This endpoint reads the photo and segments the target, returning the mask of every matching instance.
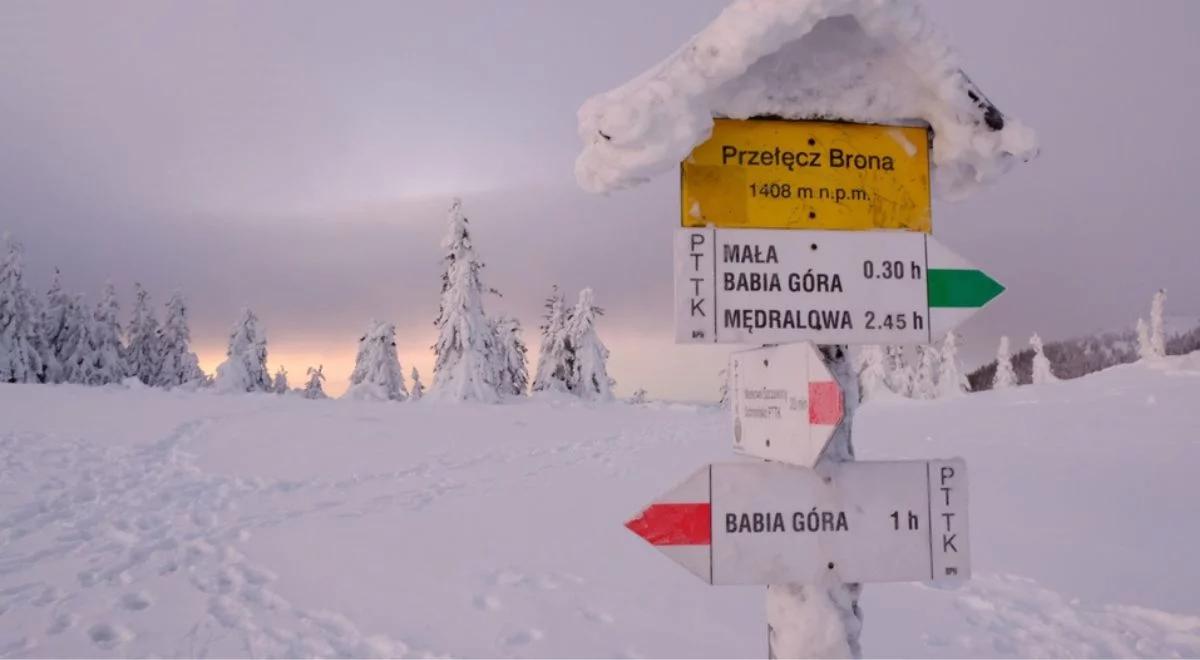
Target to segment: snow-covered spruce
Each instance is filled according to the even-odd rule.
[[[886,346],[885,362],[886,382],[890,390],[896,394],[906,397],[910,396],[912,391],[912,384],[911,373],[905,363],[903,346]]]
[[[286,369],[283,365],[279,365],[272,381],[272,391],[277,394],[285,394],[289,393],[290,389],[288,381],[288,373]]]
[[[325,379],[323,372],[323,365],[320,365],[316,368],[309,367],[307,370],[308,379],[302,393],[304,398],[315,400],[324,399],[328,398],[323,389],[323,383]]]
[[[148,293],[139,283],[135,283],[135,301],[131,323],[128,329],[127,362],[127,376],[138,378],[143,384],[152,385],[161,369],[162,357],[162,338],[158,321],[150,306]]]
[[[632,405],[641,405],[646,403],[648,399],[648,392],[643,388],[637,388],[631,396],[628,402]]]
[[[1149,345],[1152,355],[1156,358],[1161,358],[1166,356],[1164,321],[1163,317],[1166,297],[1165,289],[1160,289],[1155,294],[1152,300],[1149,333]]]
[[[62,383],[84,384],[83,360],[87,353],[88,334],[91,324],[89,310],[82,294],[74,294],[70,298],[66,309],[60,349],[61,353]]]
[[[499,400],[493,329],[484,312],[483,297],[485,291],[479,273],[483,267],[473,247],[466,218],[461,209],[461,200],[455,199],[449,211],[447,235],[441,244],[446,251],[440,308],[435,324],[438,329],[438,339],[434,346],[435,358],[433,381],[428,397],[439,400],[495,402]]]
[[[1136,324],[1137,346],[1137,354],[1139,359],[1144,360],[1153,360],[1156,356],[1150,339],[1149,328],[1144,319],[1139,317]]]
[[[398,359],[394,324],[371,320],[365,333],[360,337],[355,366],[350,378],[350,384],[343,397],[352,400],[401,401],[409,398],[401,365]]]
[[[497,365],[500,392],[504,394],[520,396],[525,394],[529,386],[527,349],[522,339],[520,322],[513,317],[503,316],[496,320],[494,327],[496,337]]]
[[[1007,336],[1002,336],[999,342],[996,360],[996,368],[992,384],[992,389],[1000,389],[1012,387],[1017,384],[1016,376],[1012,364],[1009,346],[1009,341]]]
[[[121,328],[119,320],[119,306],[114,285],[108,282],[87,326],[86,341],[79,343],[71,360],[77,367],[77,380],[73,381],[88,385],[102,385],[121,382],[127,375],[124,356],[124,347],[121,343]]]
[[[1032,359],[1032,383],[1037,384],[1055,382],[1059,380],[1053,373],[1050,362],[1045,354],[1044,345],[1039,335],[1036,332],[1031,338],[1029,342],[1034,352]]]
[[[165,316],[161,330],[160,353],[161,360],[157,374],[152,385],[169,388],[182,386],[187,384],[204,382],[207,378],[199,366],[197,357],[190,347],[190,329],[188,324],[186,304],[180,292],[173,292],[165,306]]]
[[[555,284],[550,297],[545,302],[545,311],[541,328],[541,340],[538,363],[532,389],[536,391],[566,392],[570,389],[569,385],[574,364],[574,355],[567,339],[566,330],[567,314],[563,295]]]
[[[968,388],[967,380],[960,367],[958,359],[958,335],[953,331],[949,331],[944,338],[939,353],[939,365],[937,385],[937,396],[940,398],[958,396],[966,392]]]
[[[713,117],[744,118],[771,116],[792,119],[830,118],[869,123],[890,123],[922,119],[932,127],[933,180],[940,198],[958,198],[995,179],[1017,161],[1031,159],[1038,151],[1033,131],[1000,112],[967,77],[958,58],[914,3],[849,0],[742,0],[729,6],[709,25],[663,61],[622,86],[590,98],[578,111],[578,133],[585,146],[576,163],[576,179],[585,190],[603,192],[634,186],[673,168],[712,133]]]
[[[72,299],[61,287],[61,274],[56,268],[50,286],[46,294],[45,303],[42,307],[40,329],[44,342],[45,352],[43,359],[46,369],[45,383],[63,383],[67,378],[67,369],[65,363],[70,354],[66,347],[69,335],[68,328],[71,312]]]
[[[858,369],[859,393],[861,401],[866,402],[874,399],[884,392],[888,390],[887,378],[886,357],[883,347],[879,345],[866,345],[858,352]]]
[[[22,247],[5,233],[0,257],[0,383],[28,383],[39,382],[44,376],[44,366],[37,333],[39,323],[35,319],[36,308],[32,302],[30,294],[23,283]]]
[[[592,289],[586,288],[580,291],[578,301],[565,327],[567,338],[574,355],[574,362],[570,384],[571,392],[583,399],[606,401],[613,399],[612,388],[614,381],[607,375],[607,361],[609,352],[600,339],[595,328],[596,318],[603,314],[603,310],[595,305]]]
[[[217,391],[227,393],[262,391],[271,391],[273,383],[266,364],[267,356],[267,340],[260,326],[258,318],[250,309],[246,308],[241,313],[231,332],[226,360],[217,367],[214,385]]]
[[[932,346],[920,345],[916,348],[917,354],[913,384],[912,398],[921,399],[932,399],[937,397],[937,384],[936,379],[938,350]]]
[[[425,387],[421,380],[417,368],[414,366],[411,371],[412,386],[410,394],[410,400],[414,401],[418,401],[423,398],[425,391]]]

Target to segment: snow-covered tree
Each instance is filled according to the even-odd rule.
[[[457,401],[471,400],[493,402],[499,400],[493,329],[484,312],[483,297],[485,290],[479,277],[482,266],[470,238],[467,218],[463,214],[460,201],[455,199],[450,209],[448,231],[442,245],[446,252],[439,313],[435,322],[439,335],[434,347],[435,359],[433,382],[430,394],[434,398]]]
[[[77,346],[77,354],[71,359],[79,368],[79,382],[88,385],[101,385],[121,382],[127,375],[124,356],[125,349],[121,343],[121,328],[119,320],[119,306],[114,285],[108,281],[88,325],[86,333],[87,341]]]
[[[1155,293],[1152,301],[1149,332],[1149,343],[1154,356],[1160,358],[1166,356],[1165,343],[1164,310],[1166,297],[1165,289],[1161,289]]]
[[[288,373],[286,369],[282,364],[277,369],[272,382],[272,391],[277,394],[287,394],[290,390],[288,379]]]
[[[187,317],[187,306],[180,292],[174,292],[165,304],[166,311],[160,335],[160,363],[158,373],[151,384],[160,387],[176,387],[191,383],[204,382],[207,378],[199,367],[197,356],[190,350],[190,330]]]
[[[949,331],[944,338],[939,353],[939,365],[937,387],[938,397],[951,397],[961,395],[967,391],[967,380],[961,370],[958,360],[958,337],[955,332]]]
[[[607,375],[607,360],[610,353],[598,336],[595,326],[596,317],[603,314],[603,310],[595,305],[593,293],[589,287],[580,291],[578,302],[571,314],[565,327],[567,338],[574,354],[572,376],[569,384],[573,393],[582,398],[590,400],[611,400],[614,381]]]
[[[323,365],[320,365],[316,368],[309,367],[307,371],[308,380],[303,391],[304,398],[309,399],[326,399],[327,397],[323,389],[323,383],[325,379],[323,372]]]
[[[59,349],[61,356],[60,361],[62,369],[62,383],[83,384],[85,375],[83,364],[88,352],[88,334],[91,323],[89,310],[82,294],[75,294],[69,298],[65,311]]]
[[[911,373],[905,363],[903,346],[887,346],[885,352],[885,363],[886,381],[889,389],[900,396],[910,396],[912,391],[912,382]]]
[[[931,346],[919,345],[916,349],[917,353],[911,397],[918,399],[935,399],[937,395],[936,370],[937,350]]]
[[[360,338],[354,371],[351,375],[349,388],[343,396],[349,399],[383,401],[404,401],[408,394],[401,365],[398,359],[394,324],[371,320],[366,331]]]
[[[218,366],[214,383],[215,387],[222,392],[239,392],[270,391],[273,385],[271,377],[266,365],[267,357],[267,340],[259,325],[258,317],[249,308],[243,309],[231,332],[227,354],[227,359]]]
[[[42,307],[40,328],[44,341],[44,352],[43,359],[46,369],[45,382],[54,383],[64,382],[68,379],[66,362],[71,354],[66,345],[69,337],[68,329],[72,300],[70,296],[62,289],[59,271],[56,269],[46,296],[45,303]]]
[[[1150,337],[1149,328],[1144,319],[1139,318],[1136,325],[1137,341],[1137,354],[1139,359],[1144,360],[1152,360],[1156,357]]]
[[[1043,342],[1036,332],[1031,338],[1029,342],[1034,351],[1032,362],[1032,383],[1037,384],[1055,382],[1059,380],[1053,373],[1050,362],[1045,354]]]
[[[997,352],[997,365],[992,385],[993,389],[1000,389],[1012,387],[1017,384],[1016,377],[1012,364],[1009,347],[1009,341],[1007,336],[1002,336],[1000,340]]]
[[[859,353],[858,377],[859,381],[859,394],[862,401],[866,402],[875,398],[888,388],[887,381],[886,355],[883,347],[879,345],[869,345],[863,347]]]
[[[424,397],[425,388],[421,381],[419,373],[416,367],[414,366],[411,371],[412,387],[410,395],[410,400],[417,401]]]
[[[566,334],[566,324],[569,315],[565,310],[565,301],[557,286],[554,286],[551,296],[546,299],[543,320],[538,364],[532,390],[537,391],[568,392],[574,366],[574,355]]]
[[[500,392],[505,394],[524,395],[529,387],[527,349],[521,337],[521,326],[517,319],[504,315],[495,321],[495,327]]]
[[[23,283],[22,247],[5,233],[0,248],[4,250],[0,257],[0,383],[28,383],[39,382],[45,376],[40,341],[37,333],[40,320],[35,317],[36,309],[29,293]]]
[[[629,400],[629,403],[635,405],[640,405],[646,403],[648,394],[644,388],[637,388]]]
[[[135,283],[135,302],[132,320],[129,327],[127,351],[126,349],[128,375],[136,378],[148,385],[153,385],[161,368],[162,358],[162,338],[158,321],[150,306],[148,293],[139,283]]]

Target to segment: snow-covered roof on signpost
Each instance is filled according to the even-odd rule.
[[[868,123],[926,122],[933,130],[934,185],[940,198],[958,198],[1005,172],[1015,160],[1029,160],[1038,153],[1034,131],[1000,112],[965,75],[956,56],[913,2],[887,0],[738,0],[675,53],[630,82],[589,99],[579,110],[579,133],[585,145],[576,165],[577,180],[588,191],[603,192],[634,186],[673,168],[712,133],[713,117],[742,118],[769,116],[790,119],[834,119]]]

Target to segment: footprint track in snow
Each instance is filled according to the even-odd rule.
[[[541,641],[545,636],[544,632],[536,628],[527,629],[515,632],[504,637],[502,641],[503,645],[509,647],[515,647],[526,646],[533,643]]]
[[[490,594],[481,594],[474,597],[473,604],[477,609],[485,611],[495,611],[501,609],[502,603],[498,597]]]
[[[150,607],[154,602],[148,593],[142,591],[137,592],[130,592],[122,595],[119,601],[119,606],[128,611],[137,612],[144,610]]]
[[[87,629],[87,635],[96,646],[106,650],[111,650],[135,638],[131,630],[117,624],[106,622],[100,622]]]

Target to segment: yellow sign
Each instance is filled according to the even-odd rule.
[[[818,121],[744,120],[716,119],[711,139],[698,146],[682,164],[682,226],[687,227],[771,228],[861,230],[890,228],[931,233],[930,171],[928,130],[920,127],[872,125]]]

